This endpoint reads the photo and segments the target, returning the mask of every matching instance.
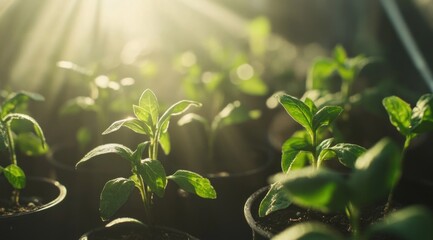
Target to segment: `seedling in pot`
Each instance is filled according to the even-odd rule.
[[[396,96],[387,97],[383,99],[383,104],[388,114],[391,123],[405,138],[402,153],[404,158],[405,153],[410,145],[412,140],[422,134],[433,130],[433,94],[426,94],[421,96],[417,102],[415,107],[412,110],[409,103]],[[388,208],[392,201],[393,191],[390,191],[387,207]]]
[[[333,138],[324,139],[324,130],[330,130],[331,125],[343,110],[341,106],[327,106],[317,109],[313,101],[307,98],[303,101],[292,96],[284,94],[277,97],[280,103],[291,117],[303,127],[302,131],[296,133],[284,142],[282,148],[281,168],[284,174],[290,175],[292,170],[302,168],[308,163],[316,170],[320,169],[324,161],[336,158],[346,167],[353,168],[358,157],[365,152],[364,148],[355,144],[344,143],[340,143],[333,145]],[[265,216],[277,210],[286,208],[291,204],[281,191],[281,185],[277,183],[271,185],[270,189],[265,197],[262,201],[259,208],[259,216]]]
[[[126,127],[135,132],[146,136],[148,140],[139,144],[134,151],[123,145],[115,143],[101,145],[95,148],[85,155],[76,165],[77,168],[94,157],[102,154],[111,153],[116,153],[126,160],[131,164],[131,176],[127,178],[121,177],[110,180],[106,183],[101,193],[100,200],[100,215],[103,220],[109,220],[125,203],[135,186],[140,192],[147,222],[151,224],[151,210],[153,202],[153,195],[163,197],[168,180],[174,181],[179,187],[188,192],[194,193],[203,198],[216,199],[216,193],[209,180],[193,172],[184,170],[177,170],[173,175],[167,175],[163,166],[159,160],[158,155],[159,147],[161,147],[164,153],[168,154],[171,148],[168,130],[170,120],[172,116],[183,114],[191,106],[198,107],[202,105],[198,102],[186,100],[179,101],[171,106],[160,115],[161,110],[156,96],[150,89],[146,89],[142,94],[137,105],[133,105],[133,109],[135,117],[121,120],[115,122],[104,131],[103,134],[108,134],[118,130],[122,127]]]
[[[307,169],[297,170],[291,175],[282,175],[274,176],[280,185],[285,197],[295,204],[325,213],[345,212],[350,222],[350,239],[369,239],[376,235],[385,234],[405,239],[432,239],[433,233],[431,227],[433,220],[431,213],[423,207],[413,206],[393,212],[376,222],[361,225],[361,214],[363,209],[371,206],[386,197],[401,175],[401,151],[396,144],[384,138],[357,159],[352,173],[347,178],[343,178],[339,173],[323,169],[317,170]],[[289,228],[276,236],[275,239],[310,239],[314,236],[320,239],[345,239],[344,235],[324,223],[310,222],[305,222]]]
[[[353,86],[359,74],[364,67],[372,62],[373,58],[368,58],[361,55],[356,56],[352,58],[348,57],[345,49],[341,45],[337,45],[334,49],[332,58],[319,58],[315,60],[309,71],[306,83],[306,87],[307,91],[305,92],[304,97],[312,98],[319,106],[334,105],[344,106],[346,111],[349,109],[351,104],[355,103],[360,98],[360,94],[353,94],[352,91]],[[336,74],[339,76],[341,82],[338,90],[333,90],[332,76]]]
[[[19,206],[20,202],[19,196],[20,190],[24,189],[26,185],[26,175],[22,168],[19,165],[16,152],[17,147],[25,154],[30,155],[46,153],[46,144],[43,132],[39,124],[34,118],[27,114],[17,112],[18,108],[30,100],[41,101],[45,99],[39,94],[22,91],[16,93],[14,92],[9,94],[0,106],[0,151],[5,151],[8,156],[9,154],[9,164],[7,165],[0,166],[0,174],[3,174],[7,181],[14,189],[11,200],[14,205]],[[23,120],[31,124],[36,135],[33,135],[29,133],[19,132],[14,128],[13,124],[17,120]]]

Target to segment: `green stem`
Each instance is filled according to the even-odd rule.
[[[15,152],[15,147],[12,130],[11,129],[11,122],[7,122],[6,124],[7,124],[6,128],[7,132],[7,140],[9,143],[9,147],[10,157],[11,163],[17,165],[17,160]]]
[[[392,205],[394,192],[395,186],[392,186],[389,194],[388,195],[387,201],[384,208],[384,213],[385,215],[388,214],[390,210]],[[412,138],[413,137],[409,135],[407,136],[406,136],[403,149],[401,155],[401,161],[403,160],[403,156],[404,157],[407,150],[410,145]]]
[[[318,169],[320,167],[320,163],[318,162],[317,149],[317,135],[316,131],[313,131],[312,137],[313,157],[312,166],[314,169]]]
[[[351,203],[350,202],[346,208],[346,214],[348,215],[351,225],[351,230],[353,238],[354,239],[360,239],[360,214],[357,208]]]
[[[143,180],[141,176],[139,177],[140,183],[140,191],[144,208],[145,214],[146,223],[151,224],[152,224],[153,220],[151,211],[152,199],[152,194],[148,189]]]

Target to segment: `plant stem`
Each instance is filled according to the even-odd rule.
[[[353,238],[354,240],[359,239],[360,235],[359,236],[360,225],[359,218],[360,220],[359,212],[357,208],[351,203],[350,202],[346,208],[346,214],[348,215],[350,222],[351,226],[351,230]]]
[[[15,152],[15,147],[13,138],[13,134],[11,128],[11,122],[7,122],[6,124],[7,138],[8,138],[7,140],[9,144],[9,150],[11,163],[17,165],[17,160]]]
[[[153,220],[152,222],[153,219],[151,211],[152,199],[152,194],[148,189],[143,180],[141,176],[139,177],[140,183],[140,191],[144,208],[145,212],[145,217],[146,221],[148,224],[152,224]]]
[[[388,196],[388,198],[384,208],[384,214],[388,214],[391,208],[393,199],[394,191],[395,186],[392,186],[390,192]],[[412,136],[408,135],[409,136],[406,136],[403,149],[401,155],[401,160],[399,161],[402,161],[403,157],[404,157],[407,150],[410,145],[411,139],[412,141]]]

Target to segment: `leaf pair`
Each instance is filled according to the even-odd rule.
[[[417,136],[418,134],[433,130],[433,94],[426,94],[421,96],[417,102],[415,107],[411,110],[410,104],[406,102],[400,98],[396,96],[391,96],[383,99],[383,104],[389,116],[390,121],[392,125],[394,125],[401,134],[408,138],[412,138]]]
[[[337,72],[343,81],[349,84],[351,84],[355,78],[364,67],[372,61],[372,60],[361,55],[359,55],[353,58],[349,58],[345,50],[341,45],[337,45],[334,49],[333,58],[322,58],[316,59],[309,71],[307,79],[307,90],[313,90],[315,89],[328,91],[330,88],[328,81],[333,74]]]
[[[139,100],[139,105],[133,105],[133,107],[135,118],[129,118],[121,120],[115,122],[106,129],[102,134],[108,134],[118,130],[123,126],[128,128],[137,133],[146,135],[153,139],[153,141],[159,143],[166,154],[170,153],[170,142],[168,132],[169,123],[171,116],[179,115],[185,112],[190,106],[201,107],[200,103],[194,101],[182,100],[169,107],[163,114],[159,115],[160,107],[156,96],[150,89],[146,89],[142,94]]]

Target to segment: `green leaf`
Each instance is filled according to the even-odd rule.
[[[426,94],[422,96],[421,96],[416,105],[412,111],[411,122],[412,132],[419,133],[424,133],[433,130],[433,94]]]
[[[351,175],[349,182],[350,187],[352,191],[352,203],[359,208],[373,203],[388,195],[390,191],[395,186],[399,179],[401,174],[401,151],[396,144],[388,139],[382,139],[358,158],[355,164],[355,170]]]
[[[398,211],[391,213],[387,216],[382,221],[375,224],[368,228],[365,235],[370,240],[376,233],[381,235],[385,234],[395,236],[399,239],[412,240],[428,240],[433,239],[433,218],[430,210],[424,207],[420,206],[410,206]]]
[[[188,110],[189,107],[193,106],[197,107],[201,107],[201,103],[194,101],[186,100],[182,100],[176,103],[171,106],[164,112],[159,120],[157,127],[158,128],[165,125],[168,120],[169,122],[170,117],[172,116],[179,115],[183,113]]]
[[[134,114],[138,119],[141,123],[140,125],[145,125],[147,129],[152,129],[152,128],[155,124],[153,123],[152,116],[148,113],[146,109],[139,107],[141,106],[133,105],[133,108]]]
[[[266,195],[262,200],[259,206],[259,210],[258,213],[260,217],[263,217],[270,214],[271,213],[278,210],[284,209],[290,206],[292,202],[289,199],[286,192],[282,190],[283,186],[281,183],[277,182],[272,184]]]
[[[0,117],[3,119],[6,115],[11,113],[14,112],[17,107],[22,104],[28,102],[29,99],[37,101],[43,101],[44,97],[43,96],[36,93],[29,92],[25,91],[19,91],[21,92],[13,93],[9,94],[8,96],[2,104],[0,110],[1,108],[1,112]]]
[[[119,120],[113,123],[102,133],[103,135],[108,134],[114,132],[118,130],[123,126],[127,127],[128,128],[137,133],[141,134],[150,135],[151,131],[151,129],[146,125],[139,120],[135,118],[126,118],[128,119]]]
[[[139,113],[142,114],[143,119],[137,116],[139,119],[143,121],[150,126],[156,126],[158,120],[159,114],[159,106],[157,98],[153,92],[149,89],[146,89],[142,94],[140,97],[139,102],[139,108],[144,111]],[[135,106],[134,108],[134,114],[135,112]]]
[[[100,198],[100,208],[99,206],[100,215],[103,221],[109,220],[125,203],[128,199],[134,187],[134,183],[132,180],[124,178],[118,178],[107,181],[101,193]]]
[[[174,181],[180,188],[188,192],[193,193],[203,198],[215,199],[217,196],[216,192],[208,179],[203,177],[196,173],[190,171],[182,170],[178,170],[172,175],[167,178]]]
[[[333,74],[336,69],[336,65],[332,59],[316,59],[313,64],[310,68],[308,74],[306,84],[306,89],[309,90],[318,89],[322,90],[329,89],[327,81],[332,74]]]
[[[309,107],[304,103],[298,99],[289,95],[283,95],[279,97],[279,101],[283,106],[289,115],[297,122],[304,127],[311,136],[313,135],[313,129],[312,120],[313,116],[311,112]]]
[[[383,99],[382,103],[388,113],[391,124],[395,126],[400,133],[405,136],[409,136],[411,133],[411,117],[412,111],[409,104],[403,100],[396,96],[391,96]]]
[[[14,164],[10,164],[3,169],[3,172],[7,180],[11,185],[14,189],[21,189],[25,188],[26,184],[26,177],[24,172],[19,166]]]
[[[343,143],[339,143],[332,147],[325,148],[324,155],[328,151],[332,151],[341,163],[347,167],[352,168],[354,168],[356,160],[364,153],[366,152],[366,149],[360,146],[355,144]]]
[[[282,146],[282,154],[281,165],[282,171],[286,173],[290,170],[293,163],[298,159],[298,155],[303,151],[312,151],[312,148],[310,144],[304,139],[306,138],[291,137],[284,142]]]
[[[337,63],[341,64],[345,64],[345,63],[347,59],[347,55],[346,51],[341,45],[337,45],[334,49],[333,55],[334,53],[334,59]]]
[[[350,192],[345,180],[341,174],[321,168],[319,170],[309,167],[294,171],[289,174],[279,174],[273,179],[281,182],[290,200],[297,205],[318,210],[324,212],[334,212],[343,211],[346,207],[349,200]]]
[[[343,110],[343,108],[338,106],[326,106],[317,111],[317,112],[313,117],[313,131],[315,131],[319,128],[321,127],[328,126],[340,115]]]
[[[261,115],[259,114],[252,114],[252,111],[250,111],[243,106],[239,101],[235,101],[231,103],[230,103],[219,112],[215,118],[213,125],[213,127],[217,127],[222,128],[222,127],[241,123],[249,120],[256,119]]]
[[[306,97],[304,101],[305,104],[310,108],[310,112],[314,114],[316,114],[316,113],[318,110],[313,100],[307,97]]]
[[[272,240],[341,240],[345,239],[341,234],[328,226],[322,223],[314,222],[304,222],[306,223],[301,223],[290,227],[273,237]]]
[[[138,168],[138,172],[141,177],[142,177],[144,182],[148,185],[152,192],[156,194],[157,196],[162,198],[164,194],[167,183],[167,180],[165,170],[161,163],[157,160],[153,160],[148,158],[149,159],[146,159],[142,160]]]
[[[82,164],[86,162],[92,158],[97,156],[100,155],[110,153],[115,153],[119,155],[123,158],[131,162],[133,162],[134,161],[133,156],[133,152],[127,147],[123,145],[119,144],[111,143],[112,144],[107,144],[101,145],[96,147],[90,151],[77,163],[75,167],[77,168]]]
[[[170,153],[171,149],[171,145],[170,136],[168,132],[168,131],[164,132],[160,135],[159,143],[165,155],[168,155]]]

